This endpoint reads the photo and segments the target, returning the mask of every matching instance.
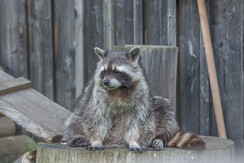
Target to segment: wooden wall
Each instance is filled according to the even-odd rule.
[[[93,75],[97,59],[93,51],[94,46],[112,50],[113,45],[136,44],[145,44],[179,46],[177,97],[177,116],[183,130],[205,135],[217,135],[216,125],[206,63],[197,5],[196,0],[88,0],[48,0],[44,1],[38,0],[0,0],[0,61],[5,70],[16,77],[23,75],[33,81],[33,87],[65,107],[70,108],[83,87]],[[243,0],[206,0],[208,10],[210,27],[214,50],[214,54],[227,132],[227,136],[237,142],[242,142],[244,133],[243,88],[243,62],[244,4]]]

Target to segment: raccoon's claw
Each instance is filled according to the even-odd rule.
[[[140,152],[140,153],[144,151],[147,151],[149,149],[146,147],[130,147],[129,150],[132,151],[136,152]]]
[[[164,146],[164,144],[162,140],[156,139],[155,139],[152,144],[152,145],[155,149],[159,151],[162,150],[163,150]]]
[[[82,137],[78,137],[74,138],[66,143],[71,147],[84,147],[90,145],[90,144],[87,140],[86,138]]]
[[[84,149],[91,151],[100,150],[104,150],[104,147],[102,146],[89,146]]]

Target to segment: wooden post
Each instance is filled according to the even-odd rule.
[[[131,163],[135,162],[146,163],[160,163],[165,162],[178,163],[199,162],[203,163],[208,162],[213,162],[224,163],[234,162],[235,158],[234,143],[233,141],[214,137],[202,137],[206,143],[206,147],[203,151],[185,150],[173,148],[166,148],[161,151],[156,151],[152,149],[148,151],[142,153],[138,153],[130,151],[126,148],[121,149],[119,148],[107,148],[103,151],[88,151],[83,148],[77,147],[68,147],[67,145],[55,144],[38,144],[37,151],[37,163],[56,162],[62,163],[71,162],[78,162],[101,163],[107,162],[120,163]]]
[[[200,18],[202,31],[205,48],[207,64],[208,68],[210,83],[212,94],[215,111],[215,113],[217,124],[218,131],[219,137],[224,138],[226,138],[226,134],[224,121],[221,103],[217,78],[215,65],[213,53],[212,44],[210,34],[206,8],[205,0],[198,0],[198,5]]]

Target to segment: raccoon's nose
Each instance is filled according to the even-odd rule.
[[[110,80],[106,79],[104,81],[103,79],[103,83],[106,87],[107,86],[110,84]]]

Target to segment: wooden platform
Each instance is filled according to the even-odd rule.
[[[110,149],[106,149],[103,151],[88,151],[83,148],[79,148],[75,147],[71,148],[65,145],[59,144],[38,144],[37,151],[37,163],[44,163],[49,162],[56,163],[54,162],[63,163],[74,162],[105,163],[111,163],[109,162],[118,163],[154,163],[171,162],[175,163],[178,162],[182,163],[195,162],[199,163],[212,162],[230,163],[234,162],[235,153],[234,149],[234,145],[233,141],[219,138],[215,137],[202,137],[206,143],[206,149],[202,151],[196,151],[179,149],[171,148],[166,148],[162,151],[152,151],[152,150],[141,153],[132,152],[127,149],[120,149],[116,148]]]

